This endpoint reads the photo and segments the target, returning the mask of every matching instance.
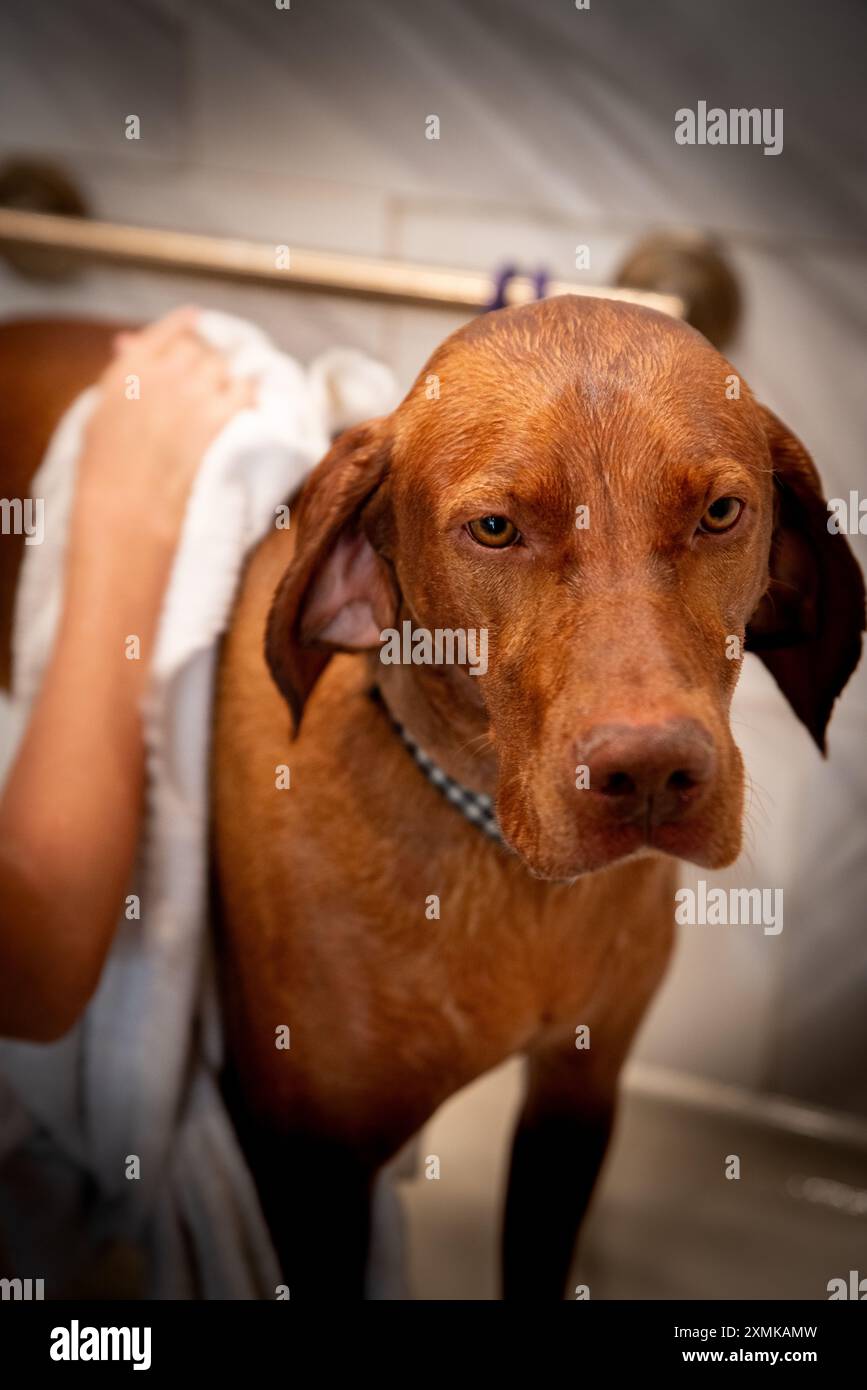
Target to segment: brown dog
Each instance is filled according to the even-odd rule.
[[[620,1065],[669,958],[676,855],[713,868],[732,862],[740,846],[741,769],[727,714],[739,667],[730,639],[747,636],[820,746],[832,705],[859,657],[864,586],[843,536],[829,534],[818,478],[802,445],[745,388],[729,400],[732,368],[692,329],[643,309],[564,297],[477,319],[439,349],[395,414],[344,434],[308,482],[289,531],[275,531],[252,556],[224,651],[215,732],[215,862],[231,1066],[226,1083],[293,1298],[361,1292],[372,1175],[450,1094],[515,1051],[528,1055],[528,1088],[514,1149],[503,1242],[506,1295],[561,1297],[575,1236],[608,1142]],[[93,325],[27,324],[0,329],[0,430],[13,445],[3,460],[3,495],[23,495],[61,409],[101,371],[113,330]],[[486,674],[453,665],[384,665],[376,658],[383,628],[487,632]],[[388,712],[446,775],[493,798],[505,845],[481,832],[422,774]],[[0,684],[8,669],[8,621],[20,544],[5,536],[0,551]],[[579,1026],[590,1027],[590,1049],[575,1048]]]
[[[505,1295],[561,1297],[577,1230],[609,1138],[618,1073],[638,1024],[667,964],[672,937],[675,855],[714,869],[733,862],[741,842],[742,766],[727,721],[743,642],[757,650],[821,748],[832,705],[858,660],[865,598],[860,574],[843,537],[830,535],[818,477],[803,447],[745,388],[730,400],[733,369],[700,335],[675,320],[623,304],[567,296],[477,319],[440,347],[394,414],[343,434],[306,485],[290,531],[276,531],[252,557],[224,652],[215,733],[216,860],[223,918],[222,953],[236,1111],[293,1297],[361,1291],[371,1177],[454,1091],[516,1051],[529,1057],[527,1095],[515,1142],[504,1224]],[[485,631],[490,661],[485,675],[457,665],[385,665],[377,658],[383,629]],[[493,799],[505,844],[484,835],[425,777],[393,725],[396,719],[442,773]],[[590,1049],[575,1047],[579,1026],[590,1026]]]

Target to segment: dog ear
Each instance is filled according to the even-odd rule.
[[[845,537],[829,530],[829,512],[818,473],[806,449],[772,412],[761,406],[774,471],[775,493],[775,522],[771,545],[768,586],[747,627],[746,646],[760,657],[822,752],[826,751],[826,730],[834,702],[844,688],[860,657],[865,617],[865,592],[862,574]]]
[[[275,682],[289,704],[297,730],[306,699],[335,650],[364,650],[379,646],[381,630],[393,623],[398,605],[391,568],[376,552],[364,526],[362,512],[386,476],[390,457],[387,416],[353,428],[341,434],[305,484],[296,513],[297,541],[294,556],[276,591],[267,622],[265,644],[266,658]]]

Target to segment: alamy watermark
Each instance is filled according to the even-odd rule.
[[[0,1278],[0,1301],[43,1301],[45,1296],[44,1287],[44,1278]]]
[[[833,498],[828,500],[827,507],[829,514],[827,522],[827,529],[830,534],[863,535],[867,534],[867,498],[862,498],[856,490],[850,490],[848,498]]]
[[[867,1300],[867,1278],[861,1278],[859,1271],[850,1269],[848,1273],[848,1278],[839,1276],[830,1279],[826,1285],[829,1301],[849,1300],[862,1301]]]
[[[469,675],[483,676],[488,670],[488,629],[438,629],[413,628],[411,620],[404,620],[400,629],[388,628],[380,631],[380,639],[383,644],[380,650],[380,661],[387,665],[452,665],[470,666]]]
[[[0,498],[0,534],[7,535],[11,534],[24,535],[26,545],[41,544],[44,538],[44,498],[18,498]]]
[[[708,108],[707,101],[698,101],[696,110],[681,108],[675,112],[675,141],[681,145],[762,145],[764,155],[779,155],[783,149],[783,108]]]
[[[680,925],[753,925],[762,927],[765,935],[778,935],[783,929],[783,889],[709,888],[704,879],[698,881],[696,890],[681,887],[675,894],[675,922]]]
[[[52,1328],[49,1352],[52,1361],[130,1361],[134,1371],[150,1369],[151,1363],[151,1343],[152,1331],[150,1327],[133,1327],[81,1326],[77,1319],[73,1319],[68,1327],[60,1325]]]

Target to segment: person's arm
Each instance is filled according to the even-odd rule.
[[[102,393],[86,432],[71,523],[64,607],[52,656],[0,803],[0,1035],[45,1041],[59,1037],[75,1023],[96,988],[128,886],[139,834],[144,786],[144,754],[141,715],[160,611],[192,479],[207,445],[229,418],[249,401],[249,385],[230,380],[225,360],[194,334],[195,311],[183,309],[138,334],[119,339],[117,356],[101,380]],[[127,638],[139,638],[141,659],[127,659]],[[139,399],[127,399],[127,382],[132,373],[139,378]]]

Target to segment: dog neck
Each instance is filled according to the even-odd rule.
[[[408,734],[416,745],[453,781],[493,800],[497,783],[497,765],[485,707],[476,681],[452,667],[410,667],[398,665],[383,666],[379,661],[370,660],[370,684],[378,686],[388,713]]]
[[[378,686],[374,685],[369,692],[370,696],[380,707],[420,770],[441,795],[472,824],[489,838],[507,849],[495,815],[491,797],[468,787],[449,775],[415,740],[390,710]]]

